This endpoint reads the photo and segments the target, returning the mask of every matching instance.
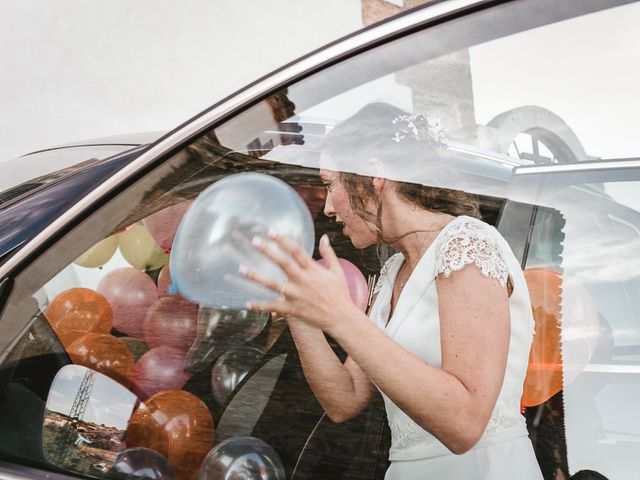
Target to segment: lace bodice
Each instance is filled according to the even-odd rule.
[[[468,217],[459,217],[461,221],[452,222],[436,240],[436,273],[448,278],[453,272],[461,270],[467,264],[474,264],[479,268],[484,276],[498,280],[503,287],[507,285],[508,271],[506,263],[496,240],[497,231],[492,226]],[[403,258],[402,254],[396,253],[387,260],[381,270],[379,278],[373,290],[373,294],[378,294],[385,282],[389,282],[389,272],[393,266],[402,262]]]
[[[369,315],[374,322],[404,348],[433,366],[440,367],[442,361],[436,280],[438,275],[448,277],[468,265],[475,265],[485,277],[496,279],[504,287],[510,278],[514,288],[509,300],[511,332],[506,370],[501,391],[483,437],[478,446],[510,431],[527,432],[520,410],[520,400],[533,331],[533,322],[527,287],[519,263],[506,242],[495,228],[479,220],[469,217],[457,217],[444,228],[425,252],[406,283],[391,317],[389,315],[393,284],[404,259],[402,254],[395,254],[384,265],[374,291],[377,295]],[[448,454],[448,450],[434,437],[415,423],[383,393],[392,437],[390,460],[404,460]]]

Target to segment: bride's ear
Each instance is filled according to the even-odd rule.
[[[374,177],[373,180],[373,186],[376,193],[380,193],[382,190],[385,184],[386,179],[382,177]]]
[[[376,192],[380,192],[384,186],[385,182],[384,173],[384,165],[377,157],[372,157],[367,160],[367,172],[369,176],[373,177],[373,185]]]

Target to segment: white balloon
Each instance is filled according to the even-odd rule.
[[[578,279],[565,275],[563,280],[562,291],[562,348],[563,382],[565,386],[571,383],[581,374],[593,355],[597,345],[600,333],[599,326],[599,317],[598,310],[589,292]]]
[[[214,398],[219,405],[223,406],[230,395],[254,366],[259,362],[265,352],[258,348],[248,345],[242,345],[237,347],[229,349],[218,358],[212,367],[211,378],[211,387]]]
[[[265,257],[251,245],[252,238],[256,236],[266,240],[270,230],[287,237],[297,243],[311,255],[313,249],[315,236],[312,218],[307,206],[297,192],[283,181],[264,174],[254,173],[239,173],[219,180],[202,192],[189,208],[182,220],[176,234],[170,260],[170,268],[174,285],[179,293],[195,303],[206,306],[242,309],[249,300],[271,300],[276,298],[277,293],[247,280],[238,274],[239,265],[243,265],[264,276],[274,279],[279,283],[286,281],[286,275],[277,265]]]
[[[286,476],[282,463],[276,451],[269,445],[259,438],[248,436],[236,436],[228,439],[217,444],[212,448],[203,461],[198,476],[198,480],[285,480]]]

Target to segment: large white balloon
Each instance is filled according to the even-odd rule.
[[[267,232],[271,230],[292,239],[311,255],[315,237],[311,214],[301,197],[286,183],[268,175],[256,173],[239,173],[219,180],[202,192],[189,208],[182,220],[176,234],[170,260],[172,280],[178,292],[193,302],[206,306],[242,309],[248,300],[273,300],[277,294],[244,278],[237,273],[241,264],[265,276],[284,282],[287,278],[280,268],[252,247],[251,240],[255,235],[267,240]]]

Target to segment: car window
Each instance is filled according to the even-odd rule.
[[[638,275],[639,215],[637,195],[630,194],[638,185],[640,172],[636,169],[614,170],[604,167],[595,171],[554,171],[546,175],[540,197],[538,210],[532,217],[533,224],[531,245],[523,262],[525,271],[538,278],[546,278],[547,283],[536,284],[554,302],[561,315],[554,320],[560,328],[549,349],[562,356],[563,388],[552,401],[537,408],[539,416],[563,415],[568,465],[591,465],[594,470],[630,476],[637,463],[629,453],[637,444],[640,433],[637,428],[638,373],[640,329],[637,321]],[[555,292],[551,284],[562,288]],[[564,446],[557,446],[557,452],[564,450]]]
[[[350,265],[353,281],[364,293],[363,310],[370,306],[384,264],[396,252],[386,247],[355,248],[341,224],[324,214],[328,183],[319,170],[329,170],[349,178],[377,176],[410,185],[435,188],[433,203],[456,191],[471,200],[473,214],[499,228],[515,252],[532,286],[540,275],[566,294],[556,299],[557,313],[535,327],[556,334],[550,373],[535,378],[544,394],[522,405],[521,420],[526,421],[544,478],[565,479],[579,470],[592,469],[612,478],[638,471],[635,449],[639,432],[630,423],[638,396],[636,340],[634,250],[637,231],[635,181],[573,180],[555,186],[546,176],[528,175],[526,185],[514,181],[514,172],[537,166],[552,168],[636,157],[634,119],[640,59],[633,20],[640,12],[638,4],[605,6],[582,2],[546,3],[527,1],[503,4],[391,40],[287,86],[209,128],[130,185],[125,185],[21,268],[1,317],[1,434],[13,441],[0,443],[0,458],[49,470],[61,469],[98,479],[108,476],[121,451],[143,447],[158,452],[181,478],[192,478],[225,441],[245,449],[247,436],[270,446],[265,455],[290,478],[384,478],[392,435],[377,391],[371,406],[349,422],[331,423],[310,388],[286,320],[274,314],[259,314],[234,303],[236,290],[228,290],[228,304],[192,297],[178,287],[215,277],[216,268],[236,263],[253,235],[266,235],[266,229],[253,230],[248,219],[260,206],[251,183],[211,201],[206,222],[191,215],[206,195],[250,174],[283,182],[290,202],[263,215],[296,214],[295,205],[302,205],[310,254],[317,260],[319,239],[326,233],[338,256]],[[95,452],[91,435],[73,436],[75,453],[95,455],[86,469],[72,466],[52,450],[42,450],[42,421],[55,374],[70,363],[86,366],[117,381],[138,398],[129,438]],[[202,227],[221,218],[235,229],[224,249],[204,251],[186,270],[170,271],[178,254],[174,247],[187,223]],[[381,133],[356,127],[343,134],[347,120],[358,114],[383,119],[390,161],[382,165],[374,159],[383,153],[375,143],[365,159],[348,155],[354,144]],[[179,427],[181,420],[213,424],[197,446]],[[140,435],[154,420],[143,412],[152,407],[176,429]],[[346,355],[338,343],[327,337],[331,349],[343,361]],[[601,26],[608,25],[606,38],[593,38]],[[215,280],[231,279],[243,288],[235,272]],[[413,140],[425,141],[429,149],[417,148]],[[207,241],[214,243],[219,232],[211,231]]]

